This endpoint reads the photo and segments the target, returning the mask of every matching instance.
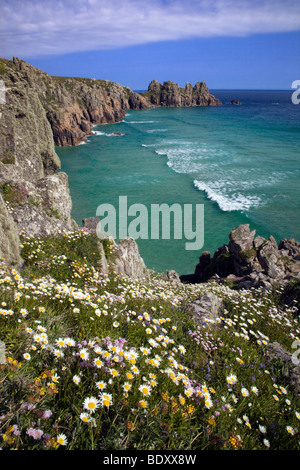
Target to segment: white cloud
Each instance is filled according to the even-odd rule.
[[[147,0],[22,0],[2,0],[0,11],[0,56],[5,57],[30,57],[42,55],[61,54],[89,50],[112,49],[160,41],[219,36],[245,36],[258,33],[288,32],[300,30],[300,0]]]

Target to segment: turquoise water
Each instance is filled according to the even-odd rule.
[[[96,135],[88,137],[88,143],[74,147],[60,147],[56,149],[62,163],[62,170],[68,174],[73,207],[72,215],[80,225],[83,218],[95,216],[98,205],[105,203],[113,204],[118,212],[119,196],[127,196],[128,207],[135,203],[144,204],[151,214],[151,204],[181,204],[204,205],[204,246],[199,250],[186,250],[184,234],[181,240],[175,240],[171,229],[171,240],[137,240],[140,251],[148,267],[160,271],[174,269],[180,274],[193,272],[202,250],[209,250],[212,254],[222,243],[227,243],[230,230],[240,224],[247,223],[261,235],[267,237],[272,234],[277,239],[293,237],[300,241],[300,222],[299,218],[300,192],[299,178],[300,172],[299,154],[300,144],[300,107],[291,103],[291,92],[259,91],[215,91],[214,93],[224,104],[220,107],[158,108],[142,111],[128,111],[123,122],[95,127]],[[233,106],[228,103],[234,98],[242,101],[242,106]]]

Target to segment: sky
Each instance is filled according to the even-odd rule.
[[[10,59],[15,56],[28,62],[51,75],[85,77],[111,80],[136,90],[145,90],[153,79],[163,82],[170,79],[183,87],[188,82],[193,84],[204,79],[210,89],[291,89],[292,82],[300,79],[300,0],[59,0],[0,0],[0,57]]]

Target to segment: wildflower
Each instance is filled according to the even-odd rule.
[[[53,412],[52,414],[51,410],[45,410],[43,413],[43,419],[46,419],[52,416]]]
[[[62,351],[57,349],[54,349],[53,352],[56,357],[63,357],[64,355]]]
[[[142,393],[145,396],[149,396],[151,392],[151,387],[150,387],[146,385],[140,385],[139,389]]]
[[[259,392],[257,387],[253,386],[251,387],[251,391],[257,395],[258,395]]]
[[[60,376],[59,376],[55,373],[52,377],[52,381],[56,383],[59,381]]]
[[[73,379],[73,382],[77,385],[80,383],[81,379],[78,375],[74,375],[72,381]]]
[[[112,396],[111,394],[103,393],[100,396],[101,401],[103,406],[108,407],[111,405],[112,405]]]
[[[289,434],[294,435],[295,431],[294,430],[291,426],[286,426],[286,429]]]
[[[96,382],[96,387],[100,390],[104,390],[106,388],[107,384],[103,381],[100,381]]]
[[[123,384],[123,388],[125,392],[127,392],[131,389],[132,385],[128,382],[126,382]]]
[[[64,446],[67,445],[67,438],[65,434],[59,434],[57,437],[57,443]]]
[[[99,406],[99,400],[98,400],[94,397],[88,397],[84,400],[83,404],[84,408],[91,412],[92,414]]]
[[[91,418],[89,414],[88,413],[82,412],[80,415],[80,419],[84,422],[89,422]]]
[[[142,400],[138,402],[138,406],[139,406],[145,409],[146,407],[147,409],[148,405],[147,401],[143,400]]]
[[[140,349],[143,354],[145,355],[149,355],[151,351],[151,349],[145,347],[141,347]]]
[[[266,427],[262,425],[259,425],[259,431],[264,434],[267,432]]]
[[[181,405],[185,404],[185,400],[186,402],[185,398],[181,395],[180,394],[178,398],[180,403],[181,404],[183,404]]]
[[[26,432],[29,436],[33,437],[33,439],[37,440],[41,439],[42,435],[43,435],[43,431],[39,430],[40,429],[29,428]]]
[[[115,369],[109,369],[110,374],[114,377],[117,377],[119,374],[119,372]]]
[[[29,360],[31,359],[31,357],[29,353],[24,353],[23,355],[24,359]]]
[[[184,391],[184,392],[187,397],[191,397],[193,393],[193,388],[189,387],[189,388]]]
[[[89,356],[89,353],[86,348],[82,348],[79,352],[80,358],[86,360],[88,360]]]
[[[98,358],[95,358],[93,362],[94,362],[94,364],[97,368],[101,368],[103,366],[103,362]]]
[[[64,339],[60,338],[56,340],[56,344],[61,348],[65,347],[65,343]]]
[[[263,443],[268,449],[270,446],[270,442],[266,439],[265,440],[264,438]]]
[[[213,406],[213,403],[210,397],[208,395],[205,400],[205,406],[208,410],[209,409]]]
[[[244,397],[248,397],[249,396],[249,392],[246,388],[242,388],[241,391],[241,392]]]
[[[131,370],[132,370],[135,375],[138,375],[140,373],[138,368],[136,366],[132,366]]]
[[[230,383],[231,385],[236,383],[237,382],[237,378],[236,375],[232,374],[230,374],[230,375],[226,377],[226,379],[229,385]]]

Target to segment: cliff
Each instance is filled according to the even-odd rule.
[[[210,93],[204,81],[196,83],[194,87],[189,83],[186,84],[185,88],[180,88],[179,85],[171,81],[167,81],[162,84],[154,80],[148,85],[148,91],[140,94],[145,97],[155,106],[170,106],[179,107],[202,106],[218,106],[222,104],[215,96]]]

